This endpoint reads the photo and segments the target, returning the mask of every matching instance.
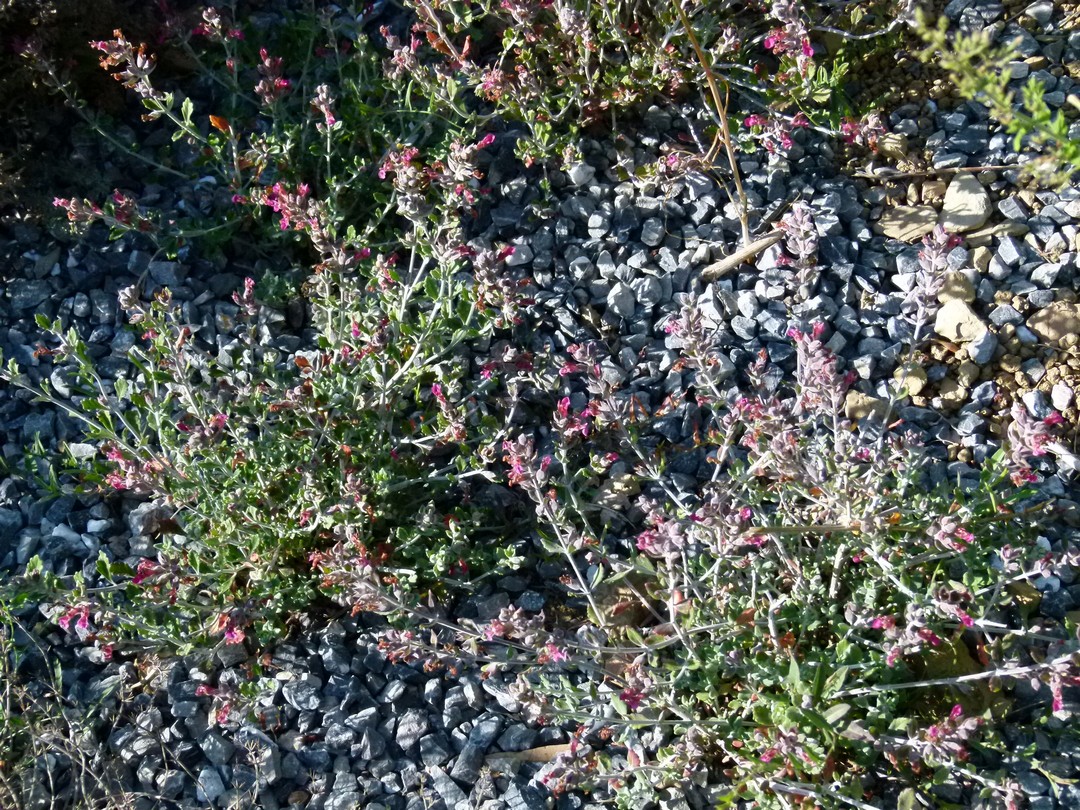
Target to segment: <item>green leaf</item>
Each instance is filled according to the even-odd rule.
[[[38,327],[44,330],[49,329],[50,323],[48,318],[45,314],[41,313],[36,313],[34,317],[36,323]]]
[[[832,672],[825,681],[822,691],[822,697],[826,697],[840,690],[846,679],[850,668],[846,666],[841,666]]]
[[[183,118],[186,123],[190,123],[193,115],[194,107],[193,103],[190,97],[186,97],[181,106],[181,111]]]
[[[909,787],[904,789],[899,795],[897,801],[897,810],[915,810],[918,806],[916,794],[914,789]]]
[[[850,704],[844,703],[840,703],[832,706],[824,712],[822,716],[831,727],[836,725],[841,719],[847,715],[851,708]]]
[[[801,693],[803,692],[803,684],[801,677],[799,665],[795,657],[792,655],[789,666],[786,681],[791,688],[795,691]]]

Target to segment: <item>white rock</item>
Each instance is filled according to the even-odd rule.
[[[987,192],[975,176],[969,173],[958,173],[950,183],[946,192],[940,222],[949,233],[962,233],[978,229],[986,223],[992,212],[992,206]]]
[[[1053,387],[1051,391],[1051,402],[1054,408],[1058,411],[1064,411],[1071,405],[1075,398],[1075,394],[1071,387],[1067,384],[1062,382],[1058,382]]]
[[[623,282],[619,282],[613,286],[607,297],[607,308],[616,315],[623,318],[628,318],[633,315],[635,307],[635,297],[632,288]]]
[[[596,172],[595,168],[584,162],[579,162],[569,167],[567,174],[571,182],[576,186],[581,186],[586,184],[592,180]]]

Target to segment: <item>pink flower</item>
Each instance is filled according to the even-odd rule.
[[[495,135],[492,133],[488,133],[476,144],[477,148],[485,148],[490,145],[494,143],[495,139]]]
[[[76,619],[75,626],[78,631],[87,631],[89,627],[89,605],[83,605],[69,612],[67,617],[69,624],[72,617]]]
[[[209,685],[204,683],[196,687],[195,694],[196,696],[200,697],[213,696],[218,691]]]
[[[160,570],[158,565],[154,561],[144,558],[138,564],[135,575],[132,580],[132,584],[139,586],[148,578],[155,575]]]
[[[927,628],[919,628],[917,631],[917,635],[923,640],[927,642],[932,646],[936,647],[941,645],[942,639],[930,630]]]
[[[1063,679],[1058,673],[1052,673],[1050,681],[1050,685],[1052,700],[1052,713],[1058,713],[1063,712],[1064,708],[1063,685]]]
[[[960,704],[956,704],[952,709],[949,716],[950,720],[955,721],[959,719],[963,714],[963,708]]]
[[[126,477],[118,471],[114,471],[105,476],[105,483],[116,490],[124,490],[128,488],[127,486]]]
[[[441,404],[446,404],[446,399],[441,384],[437,383],[433,383],[431,387],[431,392],[435,399]]]
[[[625,704],[630,711],[635,711],[639,708],[646,695],[641,690],[629,687],[622,691],[619,695],[620,700]]]
[[[547,652],[549,660],[554,663],[561,663],[570,659],[566,650],[557,646],[553,642],[548,642],[545,648]]]
[[[775,47],[779,41],[779,37],[774,33],[765,38],[763,44],[766,49],[772,51]]]
[[[814,51],[809,39],[805,37],[802,41],[801,48],[803,56],[810,58],[814,55]]]
[[[245,632],[240,628],[231,623],[224,635],[224,639],[227,644],[239,644],[243,642],[245,638]]]

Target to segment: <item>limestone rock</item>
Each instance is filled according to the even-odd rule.
[[[1051,345],[1056,347],[1066,335],[1080,333],[1080,303],[1055,302],[1033,314],[1027,320],[1027,326],[1042,340]]]
[[[944,303],[954,300],[970,303],[976,300],[976,289],[962,272],[952,271],[945,274],[944,286],[938,295],[939,302]]]
[[[980,247],[992,245],[993,237],[1002,237],[1006,236],[1021,237],[1025,236],[1030,230],[1027,224],[1020,222],[1002,222],[986,226],[965,236],[966,245],[970,248]]]
[[[938,335],[947,340],[965,343],[981,336],[987,332],[987,327],[967,303],[961,300],[955,299],[947,302],[938,311],[934,328]]]
[[[986,246],[975,247],[971,254],[971,259],[972,265],[976,270],[982,274],[986,274],[989,268],[990,261],[993,256],[993,252]]]
[[[931,232],[936,225],[938,216],[937,212],[932,206],[900,206],[886,210],[878,222],[885,236],[907,242],[912,242]]]
[[[928,380],[926,372],[922,367],[916,364],[911,364],[898,368],[894,371],[893,378],[895,382],[895,390],[905,392],[904,396],[918,396],[923,390],[927,384]]]
[[[949,233],[964,233],[981,228],[988,220],[993,210],[989,197],[985,189],[976,177],[969,173],[958,173],[950,183],[946,191],[941,218],[941,224]]]
[[[856,421],[860,421],[869,417],[874,417],[880,420],[884,418],[888,409],[887,401],[852,390],[848,392],[845,402],[845,414],[847,418]]]
[[[887,133],[880,136],[877,143],[877,152],[884,158],[898,161],[907,159],[908,145],[908,141],[907,136],[901,133]]]

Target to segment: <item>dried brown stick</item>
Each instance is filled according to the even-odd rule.
[[[702,278],[706,281],[711,281],[723,277],[745,262],[755,258],[766,249],[780,241],[783,237],[783,232],[779,230],[774,230],[743,247],[731,254],[705,267],[702,273]]]

